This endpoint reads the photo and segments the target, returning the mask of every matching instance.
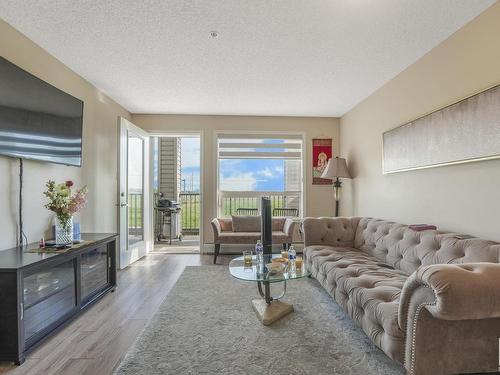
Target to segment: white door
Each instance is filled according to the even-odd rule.
[[[119,140],[120,144],[119,153],[119,189],[118,193],[120,246],[119,255],[119,267],[122,269],[149,253],[152,242],[150,210],[151,198],[149,180],[149,138],[148,133],[133,124],[129,120],[119,117]]]

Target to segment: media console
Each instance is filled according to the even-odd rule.
[[[23,251],[17,248],[0,251],[0,361],[12,361],[18,364],[23,363],[27,353],[43,340],[61,328],[72,319],[81,314],[90,306],[116,287],[116,264],[117,234],[82,234],[83,242],[62,252],[37,252],[37,244],[28,245]]]

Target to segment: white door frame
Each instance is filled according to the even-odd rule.
[[[152,219],[151,198],[152,192],[150,188],[150,157],[150,147],[149,134],[123,117],[118,117],[119,138],[118,157],[118,187],[117,191],[118,221],[118,225],[120,236],[120,242],[117,256],[119,268],[122,269],[144,256],[151,251],[152,241]],[[143,214],[143,230],[144,236],[143,240],[129,245],[128,236],[128,140],[130,132],[143,140]]]
[[[200,129],[201,130],[175,130],[153,131],[148,132],[150,137],[199,137],[200,141],[200,209],[200,254],[202,254],[205,241],[204,240],[204,181],[204,167],[203,163],[204,151],[204,131]],[[151,172],[150,181],[152,187],[153,174]],[[151,216],[153,211],[153,207],[151,207]]]

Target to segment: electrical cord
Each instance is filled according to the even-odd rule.
[[[28,244],[28,240],[27,237],[24,232],[23,227],[23,171],[23,159],[19,157],[19,245],[21,248],[26,244]]]

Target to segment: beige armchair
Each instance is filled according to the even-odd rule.
[[[222,244],[255,244],[261,237],[260,216],[234,216],[231,218],[216,218],[211,221],[214,237],[214,263],[215,265]],[[291,218],[272,218],[273,235],[272,236],[273,244],[282,244],[284,249],[288,248],[292,242],[295,223]]]

